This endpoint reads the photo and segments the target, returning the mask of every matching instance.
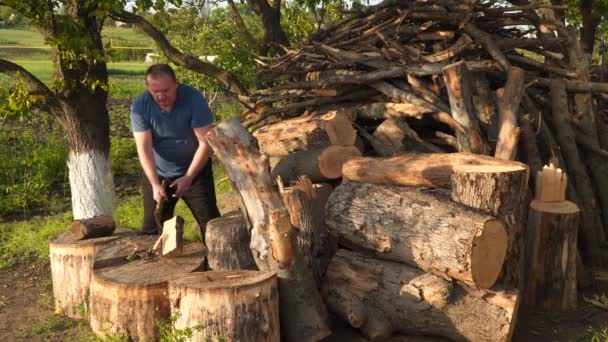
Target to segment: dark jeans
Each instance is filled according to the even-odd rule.
[[[200,228],[203,242],[205,241],[205,231],[207,222],[212,219],[220,216],[216,203],[211,158],[193,181],[188,191],[181,197],[185,202],[191,211]],[[154,217],[154,211],[156,206],[156,202],[153,197],[152,187],[147,178],[143,174],[142,179],[142,186],[144,201],[144,219],[141,232],[145,234],[158,234],[162,231],[162,227],[157,227]],[[172,197],[175,187],[167,189],[168,198],[163,208],[162,218],[162,222],[173,217],[173,212],[179,198]],[[169,186],[177,177],[168,178],[160,177],[161,183],[164,179]]]

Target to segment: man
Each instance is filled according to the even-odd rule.
[[[213,116],[202,94],[193,87],[179,83],[172,68],[166,64],[156,64],[149,67],[145,74],[145,78],[147,90],[135,99],[131,108],[131,125],[135,140],[139,159],[143,170],[142,185],[144,201],[144,217],[141,234],[159,234],[162,229],[155,222],[154,211],[157,203],[163,200],[163,207],[161,223],[172,217],[175,206],[180,197],[185,201],[200,227],[204,243],[206,223],[211,219],[220,216],[216,203],[211,158],[211,149],[205,138],[205,134],[210,130],[213,120]]]

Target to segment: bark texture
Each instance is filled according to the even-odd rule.
[[[240,211],[232,211],[218,218],[212,220],[207,223],[206,236],[206,244],[209,250],[208,260],[208,264],[211,270],[217,271],[240,270],[256,270],[257,268],[249,246],[250,238],[245,219]]]
[[[112,217],[113,216],[106,215],[102,216],[97,216],[89,219],[79,220],[75,220],[69,227],[70,234],[72,238],[78,240],[92,238],[102,237],[111,235],[115,229],[115,223]]]

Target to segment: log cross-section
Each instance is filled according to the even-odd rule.
[[[262,155],[256,146],[254,138],[247,132],[238,119],[230,119],[219,124],[207,134],[207,140],[224,166],[232,183],[233,187],[241,197],[242,208],[250,224],[251,246],[257,266],[262,271],[273,271],[277,273],[280,298],[281,334],[287,341],[317,341],[329,335],[328,314],[314,281],[312,271],[305,265],[298,247],[288,213],[283,204],[279,193],[271,176],[268,159]]]

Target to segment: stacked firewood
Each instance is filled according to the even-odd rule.
[[[588,56],[584,53],[576,36],[558,19],[564,8],[541,1],[526,6],[498,7],[493,2],[428,0],[406,1],[387,0],[378,5],[366,8],[349,18],[316,32],[296,47],[286,49],[284,54],[275,58],[259,57],[260,74],[269,86],[250,95],[251,109],[245,117],[247,125],[257,130],[255,134],[264,153],[274,156],[335,145],[356,146],[364,156],[387,157],[406,152],[467,152],[523,162],[530,168],[530,184],[534,186],[537,172],[550,163],[563,168],[569,176],[567,197],[581,208],[580,233],[580,253],[589,265],[600,265],[607,260],[600,247],[605,244],[608,230],[608,129],[608,118],[600,106],[608,84],[592,82]],[[324,116],[342,116],[351,120],[356,135],[343,134],[344,128],[325,128],[321,125],[312,126],[308,123]],[[274,173],[296,179],[298,172],[278,171]],[[298,167],[310,167],[305,162]]]

